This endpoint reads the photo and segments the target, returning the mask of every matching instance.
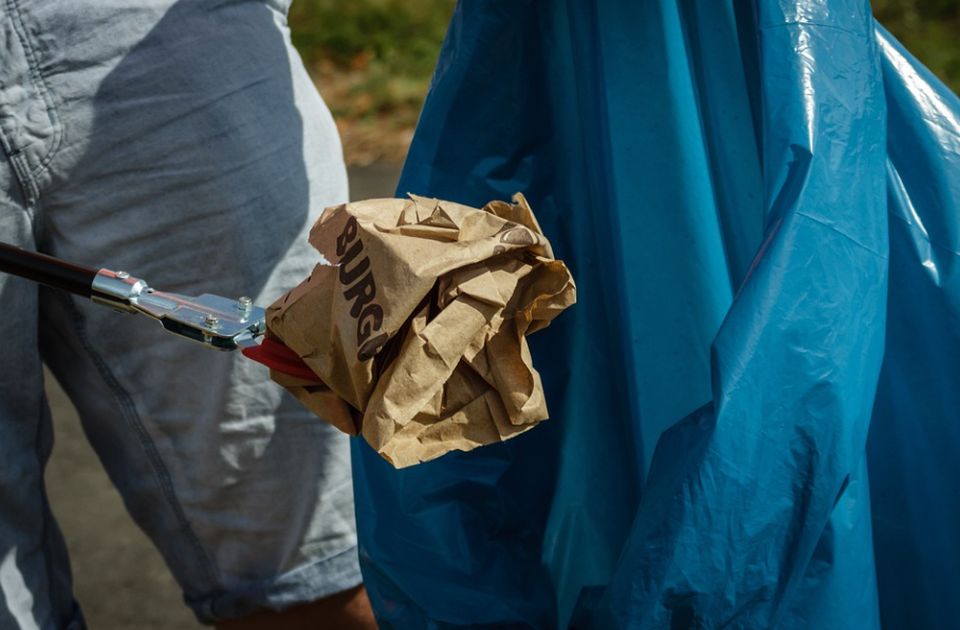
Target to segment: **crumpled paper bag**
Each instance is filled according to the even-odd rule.
[[[323,385],[273,372],[271,376],[320,417],[349,434],[360,433],[373,448],[397,468],[428,461],[455,449],[465,451],[520,435],[548,417],[541,380],[533,366],[525,335],[543,328],[575,300],[575,284],[566,266],[555,258],[526,200],[518,193],[513,204],[495,200],[481,209],[411,195],[409,199],[375,199],[328,208],[311,230],[310,243],[330,262],[317,265],[310,277],[272,305],[266,312],[269,332],[297,353],[317,376]]]

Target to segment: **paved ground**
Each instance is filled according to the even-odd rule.
[[[72,405],[52,379],[48,379],[48,392],[56,430],[56,446],[46,474],[49,496],[70,548],[75,579],[75,593],[84,610],[92,630],[187,630],[201,627],[182,602],[179,590],[169,575],[159,555],[128,517],[117,494],[106,477],[96,457],[87,443]],[[398,173],[398,167],[376,165],[351,171],[351,192],[354,199],[392,196]]]

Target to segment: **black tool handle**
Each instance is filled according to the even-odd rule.
[[[66,262],[51,256],[25,250],[15,246],[0,242],[0,272],[5,272],[85,297],[90,298],[92,291],[92,285],[98,270]]]

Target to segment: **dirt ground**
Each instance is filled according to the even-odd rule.
[[[92,630],[185,630],[202,627],[183,603],[180,592],[167,570],[160,556],[127,515],[119,498],[83,435],[76,413],[66,396],[52,379],[48,379],[48,395],[54,418],[56,443],[46,476],[50,501],[66,538],[72,559],[76,596],[82,607]],[[392,196],[399,173],[398,165],[374,165],[350,170],[352,198],[357,199]]]

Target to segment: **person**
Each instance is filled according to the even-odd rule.
[[[287,1],[125,0],[106,4],[97,0],[8,0],[0,5],[0,139],[5,157],[0,163],[0,240],[81,263],[126,270],[167,291],[250,297],[267,304],[307,275],[316,261],[305,234],[324,207],[347,200],[346,173],[334,123],[292,46],[286,22]],[[158,326],[0,273],[0,334],[4,340],[0,375],[0,629],[83,629],[83,616],[73,596],[68,556],[44,491],[43,470],[52,448],[51,420],[44,397],[41,361],[48,365],[78,408],[86,433],[133,518],[156,544],[199,620],[226,628],[375,627],[358,566],[348,440],[305,410],[268,379],[264,369],[235,353],[216,353],[164,333]]]

